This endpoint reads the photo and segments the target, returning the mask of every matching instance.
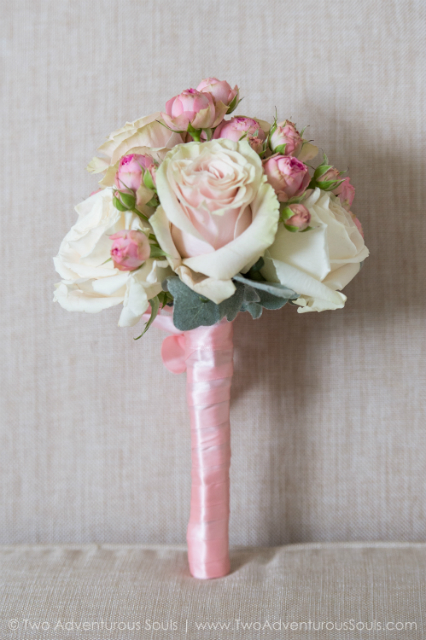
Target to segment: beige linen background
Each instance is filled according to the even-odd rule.
[[[267,313],[256,323],[245,314],[237,318],[235,334],[235,374],[232,403],[232,495],[231,544],[274,545],[291,542],[361,540],[426,540],[425,319],[426,233],[424,199],[425,155],[425,94],[422,75],[424,67],[425,5],[420,1],[322,0],[119,0],[2,0],[2,160],[1,327],[2,403],[0,449],[0,543],[44,542],[183,543],[189,510],[190,445],[184,376],[175,377],[164,369],[159,355],[163,334],[155,328],[136,344],[132,339],[139,329],[117,329],[118,308],[97,315],[71,314],[52,304],[53,285],[58,279],[51,260],[76,217],[72,207],[96,188],[96,179],[83,169],[107,134],[125,122],[162,108],[167,99],[211,74],[240,85],[244,99],[239,112],[271,120],[276,106],[280,117],[293,117],[342,169],[347,168],[357,189],[354,209],[362,221],[371,255],[359,276],[347,287],[348,302],[345,310],[298,316],[294,307]]]

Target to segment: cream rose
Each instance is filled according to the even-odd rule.
[[[266,181],[259,156],[245,140],[238,142],[225,139],[219,139],[203,143],[194,142],[177,146],[169,152],[157,171],[156,180],[159,199],[161,204],[150,220],[161,248],[168,254],[170,265],[185,284],[198,293],[218,304],[234,294],[233,276],[250,268],[273,242],[278,224],[279,204],[273,189]]]
[[[303,233],[293,233],[286,230],[283,224],[279,225],[275,241],[268,251],[262,273],[267,280],[282,283],[301,295],[295,302],[300,305],[299,312],[318,311],[343,308],[347,297],[340,292],[354,277],[359,272],[361,262],[367,258],[369,253],[362,236],[350,213],[343,208],[338,197],[317,188],[303,204],[308,210],[311,216],[310,225],[312,229]]]
[[[78,220],[65,237],[61,244],[58,255],[54,259],[55,268],[63,279],[56,287],[54,298],[67,311],[81,311],[92,313],[123,303],[123,308],[119,321],[119,326],[131,326],[136,324],[149,305],[149,300],[157,295],[161,290],[161,282],[171,272],[165,260],[159,261],[148,258],[139,269],[131,271],[122,271],[115,267],[111,257],[112,240],[110,236],[122,230],[145,230],[138,216],[131,212],[120,212],[112,204],[113,189],[107,188],[91,196],[76,207],[79,216]]]
[[[105,186],[110,186],[114,185],[114,180],[120,158],[131,153],[136,154],[147,154],[159,162],[163,159],[167,152],[176,145],[183,142],[181,135],[171,131],[165,126],[160,111],[139,119],[131,123],[126,123],[125,126],[111,133],[108,140],[97,150],[107,157],[103,158],[94,157],[86,169],[91,173],[106,173],[100,183]]]

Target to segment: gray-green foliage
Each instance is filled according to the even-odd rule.
[[[234,319],[238,313],[242,305],[244,298],[244,285],[238,284],[236,291],[231,297],[219,304],[216,304],[210,300],[196,293],[175,276],[167,279],[163,286],[173,295],[174,301],[173,321],[175,326],[182,331],[194,329],[200,326],[210,326],[218,322],[225,317],[230,321]]]
[[[226,317],[229,321],[233,321],[240,311],[247,311],[256,319],[260,317],[264,308],[269,309],[278,309],[285,305],[287,301],[296,299],[298,295],[293,291],[282,285],[248,278],[240,274],[233,278],[236,289],[235,293],[229,298],[218,304],[194,292],[176,276],[168,278],[163,284],[163,288],[173,294],[174,302],[173,322],[178,329],[184,331],[194,329],[200,326],[211,326]],[[259,269],[254,268],[253,274],[258,273]]]
[[[298,295],[292,290],[280,284],[248,279],[241,275],[239,275],[234,278],[235,283],[244,284],[247,291],[252,291],[255,295],[257,299],[245,299],[240,311],[246,311],[250,313],[255,320],[260,317],[264,308],[271,310],[280,309],[290,300],[298,299]]]

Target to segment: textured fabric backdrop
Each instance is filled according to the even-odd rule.
[[[319,543],[252,549],[234,547],[231,552],[231,575],[219,580],[194,580],[188,573],[186,546],[147,545],[17,545],[0,547],[1,584],[7,588],[0,588],[0,626],[3,640],[78,640],[154,640],[309,640],[424,640],[424,604],[426,600],[426,544],[381,542],[364,544],[353,542],[336,544]],[[40,626],[46,620],[51,629]],[[75,631],[79,623],[83,631]]]
[[[364,0],[197,0],[18,0],[2,3],[2,160],[1,327],[2,405],[0,443],[0,543],[42,542],[183,543],[189,510],[190,438],[184,376],[175,377],[164,369],[159,356],[163,334],[155,328],[136,344],[137,329],[117,329],[118,308],[97,315],[71,314],[52,304],[53,285],[59,279],[51,263],[61,240],[77,217],[72,207],[96,188],[96,179],[83,169],[105,137],[123,123],[162,108],[167,99],[211,74],[239,84],[245,97],[240,112],[270,120],[277,105],[280,117],[293,117],[340,168],[348,167],[357,191],[354,209],[361,219],[371,255],[359,276],[347,287],[348,304],[343,311],[298,315],[294,307],[267,313],[256,323],[244,313],[235,322],[236,367],[232,401],[232,493],[231,544],[270,545],[292,542],[351,540],[426,540],[425,283],[426,272],[424,186],[425,167],[424,4],[420,1]]]

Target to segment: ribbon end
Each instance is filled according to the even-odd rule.
[[[164,366],[171,372],[175,374],[180,374],[185,372],[187,367],[186,364],[185,354],[184,337],[183,333],[176,335],[172,335],[165,338],[162,343],[161,351],[161,355]]]

